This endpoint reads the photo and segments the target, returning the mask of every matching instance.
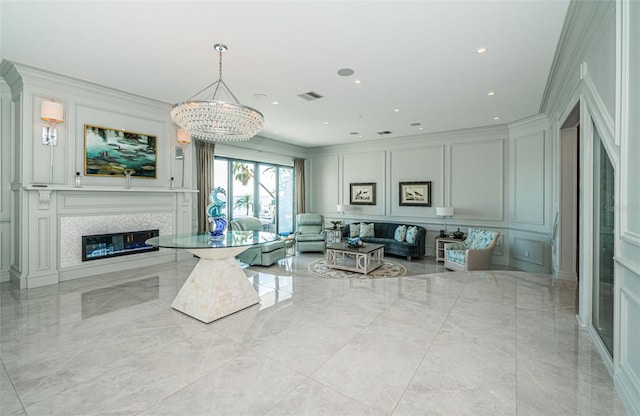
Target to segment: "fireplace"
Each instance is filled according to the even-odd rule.
[[[82,236],[82,261],[88,261],[126,255],[136,254],[151,251],[159,251],[158,247],[149,246],[145,244],[146,240],[159,235],[159,229],[149,230],[94,235]]]

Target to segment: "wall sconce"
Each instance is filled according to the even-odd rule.
[[[177,132],[177,142],[182,147],[176,147],[176,159],[182,159],[182,172],[181,187],[184,188],[185,166],[185,157],[184,148],[191,143],[191,138],[189,133],[185,130],[179,129]]]
[[[42,120],[47,122],[47,126],[44,126],[42,135],[43,145],[50,146],[50,171],[49,180],[51,184],[53,181],[53,146],[57,146],[57,134],[56,123],[62,123],[64,119],[63,113],[65,112],[62,104],[50,101],[45,101],[41,103],[41,112],[40,117]]]
[[[447,217],[455,215],[454,214],[454,207],[437,207],[436,210],[436,215],[444,217],[444,230],[441,230],[440,236],[445,236],[447,233],[447,225],[446,221]]]

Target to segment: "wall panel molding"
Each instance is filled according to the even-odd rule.
[[[545,241],[528,238],[518,237],[513,237],[514,242],[512,250],[512,257],[517,260],[534,264],[540,266],[545,266]]]
[[[504,211],[504,140],[488,140],[490,141],[454,144],[450,145],[449,168],[449,193],[451,197],[451,204],[455,209],[454,218],[466,220],[501,221],[505,220]],[[477,163],[480,159],[483,163]]]
[[[430,145],[389,151],[389,211],[391,215],[428,217],[438,219],[435,214],[435,207],[446,205],[445,198],[445,178],[444,174],[445,164],[445,145]],[[431,207],[412,207],[399,205],[399,182],[431,181]]]
[[[513,223],[540,225],[545,225],[545,210],[547,202],[545,197],[547,193],[545,187],[548,179],[545,170],[545,134],[544,130],[513,138],[513,179],[514,183],[513,196]]]

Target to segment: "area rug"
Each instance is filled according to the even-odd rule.
[[[309,264],[308,269],[312,274],[325,278],[346,279],[354,278],[359,279],[372,279],[398,277],[406,276],[407,269],[402,265],[393,262],[385,261],[382,266],[366,275],[348,271],[327,268],[326,263],[326,259],[321,259]]]

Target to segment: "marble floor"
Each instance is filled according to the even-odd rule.
[[[406,277],[379,279],[324,279],[310,274],[306,266],[320,257],[320,253],[292,256],[269,268],[255,267],[244,269],[261,296],[262,303],[207,325],[171,309],[169,305],[194,265],[195,259],[64,282],[58,285],[22,291],[12,290],[7,282],[0,285],[0,415],[19,415],[407,415],[626,415],[607,370],[586,330],[577,324],[574,314],[576,288],[573,282],[552,281],[549,276],[506,270],[483,272],[448,272],[428,258],[408,263],[397,257],[410,271]]]

